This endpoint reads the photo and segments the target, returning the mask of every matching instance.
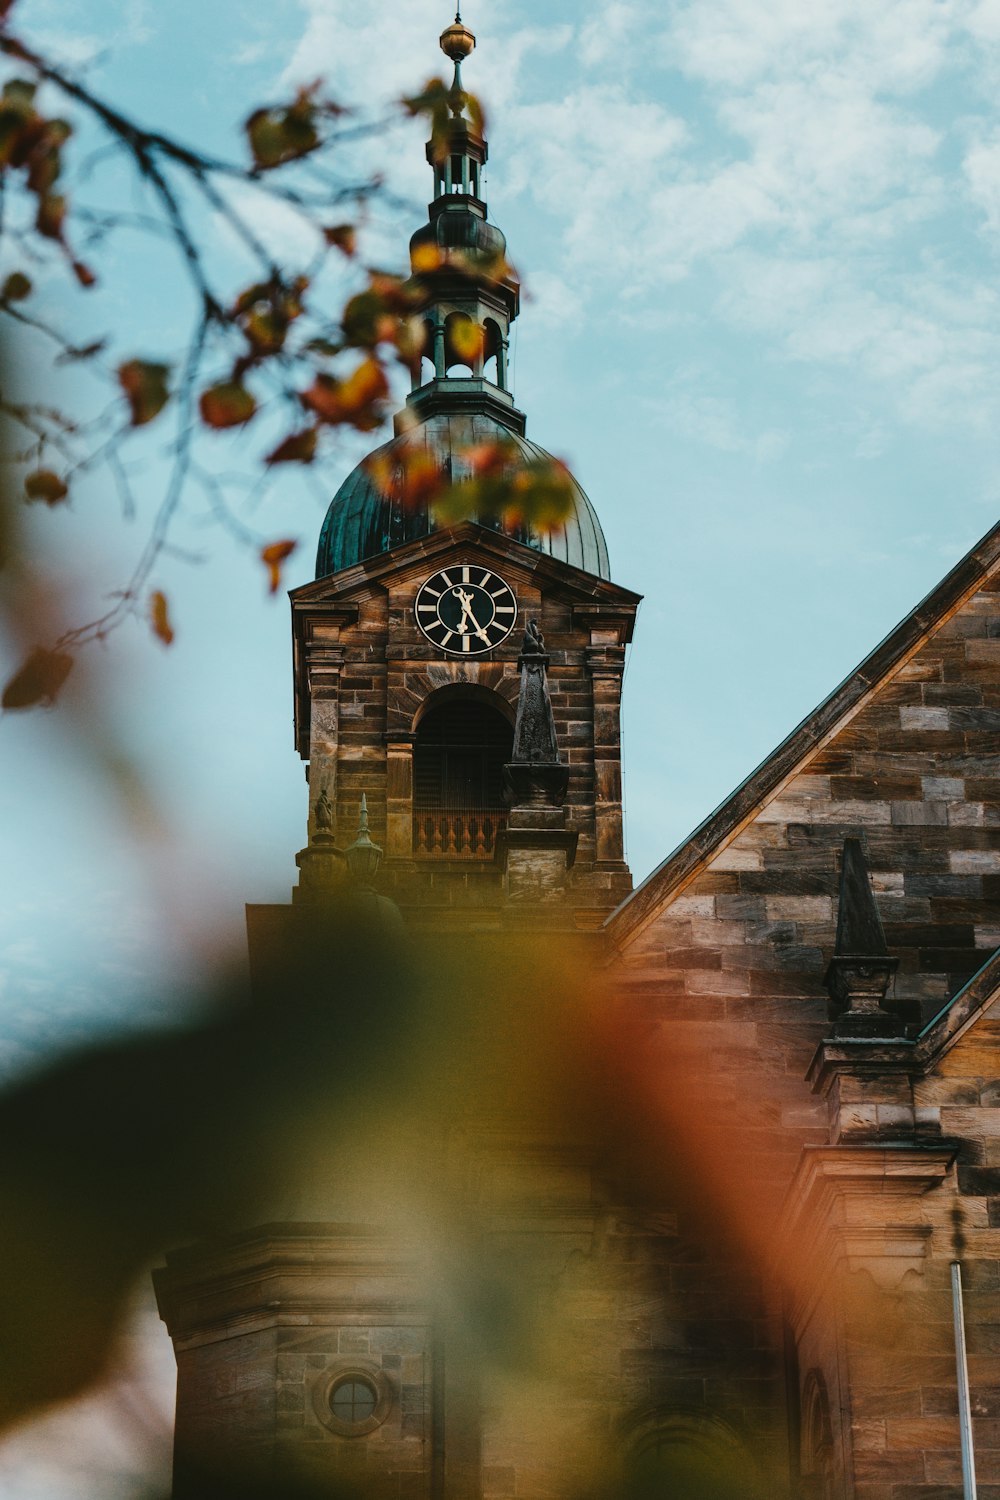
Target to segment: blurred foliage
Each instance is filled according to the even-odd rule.
[[[127,325],[103,337],[75,340],[48,319],[33,277],[17,266],[0,287],[0,315],[52,349],[55,365],[75,364],[92,377],[96,395],[112,391],[95,416],[83,418],[40,400],[15,401],[0,392],[0,414],[21,435],[11,454],[24,473],[24,498],[54,506],[70,502],[86,474],[102,473],[119,495],[127,518],[143,511],[124,445],[137,431],[171,422],[172,473],[131,577],[93,619],[64,624],[57,638],[36,641],[8,684],[7,709],[51,701],[60,686],[55,664],[132,617],[150,625],[160,642],[169,644],[154,574],[186,492],[200,489],[212,518],[262,559],[274,593],[273,557],[295,539],[260,537],[237,512],[232,479],[199,460],[196,436],[251,428],[266,435],[262,452],[251,459],[256,500],[282,465],[312,465],[327,455],[340,430],[374,431],[385,421],[394,371],[419,367],[426,337],[421,317],[438,275],[513,277],[507,261],[472,252],[419,246],[409,278],[355,263],[368,205],[390,199],[378,177],[351,181],[350,148],[359,135],[383,132],[399,113],[427,121],[438,156],[447,150],[455,97],[441,79],[433,79],[383,119],[360,119],[313,82],[290,99],[253,109],[244,125],[245,156],[224,159],[126,116],[20,29],[37,23],[33,0],[14,0],[0,8],[0,51],[13,70],[0,91],[0,192],[5,197],[5,241],[26,266],[45,267],[55,253],[84,292],[100,284],[102,247],[111,235],[128,230],[167,242],[194,294],[194,315],[180,351],[130,351]],[[482,478],[467,492],[443,485],[438,517],[528,515],[539,532],[561,523],[559,470],[550,475],[525,474],[507,500]],[[150,211],[94,208],[73,185],[73,147],[80,120],[129,167]],[[258,210],[275,206],[300,218],[303,244],[316,246],[304,267],[283,266],[268,249],[232,189],[244,189]],[[259,273],[233,296],[227,263],[209,253],[205,214],[225,225]],[[459,360],[477,362],[483,353],[483,331],[468,319],[454,321],[453,346]],[[472,95],[461,95],[467,119],[482,129],[482,108]],[[340,317],[330,313],[329,272],[345,295]],[[434,496],[426,478],[406,495],[427,504]],[[337,207],[355,216],[328,223]],[[77,122],[53,110],[66,106]],[[86,246],[86,262],[72,246]],[[15,212],[26,199],[31,213]]]

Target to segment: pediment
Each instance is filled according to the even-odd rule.
[[[443,529],[289,592],[293,611],[341,607],[372,596],[373,591],[386,589],[392,581],[405,582],[422,576],[460,554],[500,569],[516,584],[531,584],[572,604],[599,606],[635,613],[642,596],[468,520]]]

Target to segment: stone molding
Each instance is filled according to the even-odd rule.
[[[882,1291],[896,1290],[909,1272],[922,1273],[932,1228],[922,1217],[921,1198],[946,1180],[956,1157],[955,1147],[849,1145],[805,1147],[787,1195],[777,1245],[780,1264],[794,1268],[800,1284],[790,1290],[794,1322],[800,1326],[812,1305],[841,1270],[866,1273]]]

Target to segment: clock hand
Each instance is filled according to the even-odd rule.
[[[487,646],[492,645],[484,629],[480,624],[472,608],[472,596],[462,589],[453,589],[453,595],[461,600],[463,612],[462,622],[458,628],[460,633],[465,634],[465,622],[466,618],[470,621],[474,632]]]

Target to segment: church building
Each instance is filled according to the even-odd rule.
[[[357,1218],[350,1190],[342,1203],[309,1191],[256,1223],[170,1253],[155,1286],[179,1362],[174,1500],[226,1494],[220,1474],[238,1472],[244,1494],[355,1496],[390,1500],[597,1500],[610,1496],[815,1500],[1000,1500],[1000,529],[998,525],[638,889],[624,860],[620,714],[623,672],[640,597],[613,577],[597,511],[575,479],[566,479],[559,522],[544,525],[528,505],[448,519],[406,491],[415,455],[452,488],[474,479],[484,451],[511,487],[554,462],[531,438],[510,389],[508,349],[520,291],[482,194],[487,144],[468,108],[460,72],[476,41],[458,18],[440,40],[455,69],[446,151],[428,145],[434,199],[410,246],[425,335],[394,435],[340,485],[321,530],[315,580],[291,593],[295,744],[308,769],[309,824],[291,904],[247,908],[254,987],[278,989],[308,940],[346,908],[374,942],[482,969],[482,996],[506,979],[525,1008],[516,1037],[498,1022],[481,1078],[444,1129],[427,1130],[423,1160],[454,1162],[447,1247],[427,1251],[420,1220]],[[528,1057],[558,1058],[561,1045],[545,1019],[546,952],[567,988],[597,986],[566,1053],[585,1040],[593,1072],[586,1105],[550,1120]],[[520,1318],[544,1351],[519,1365],[512,1330]],[[480,1359],[474,1330],[487,1326],[496,1359]],[[459,1313],[490,1293],[492,1313]]]

